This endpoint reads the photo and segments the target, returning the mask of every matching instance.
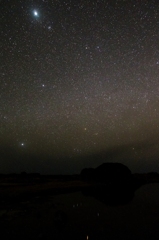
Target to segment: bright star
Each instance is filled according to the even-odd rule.
[[[38,17],[39,15],[37,11],[35,9],[33,13],[34,13],[34,16]]]
[[[24,143],[21,143],[22,148],[24,145]]]

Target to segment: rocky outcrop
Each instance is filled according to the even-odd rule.
[[[81,177],[84,179],[89,180],[93,180],[98,182],[109,183],[113,183],[113,182],[117,183],[124,182],[130,180],[131,180],[132,175],[131,172],[128,167],[120,163],[103,163],[103,164],[94,169],[92,168],[87,168],[82,170],[81,173]]]

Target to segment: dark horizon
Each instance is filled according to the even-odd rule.
[[[147,152],[142,160],[143,154],[143,149],[154,146],[152,143],[152,146],[144,143],[141,144],[134,147],[134,144],[130,145],[120,146],[116,148],[109,149],[109,151],[102,151],[94,154],[90,154],[77,156],[63,156],[63,157],[39,155],[28,154],[27,151],[16,152],[15,149],[9,149],[1,148],[2,165],[0,173],[17,173],[26,172],[28,173],[37,172],[41,174],[51,174],[55,175],[64,174],[79,174],[83,168],[96,167],[101,164],[105,162],[117,162],[121,163],[125,165],[134,173],[158,172],[158,155],[154,156],[151,160],[152,166],[150,167],[149,161],[146,157]],[[139,165],[138,160],[146,162],[144,165]],[[138,159],[136,156],[136,150],[138,153]],[[136,160],[136,164],[132,161]]]

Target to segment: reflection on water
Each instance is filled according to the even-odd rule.
[[[159,184],[149,184],[151,185],[146,185],[137,190],[133,199],[131,198],[132,201],[128,201],[126,205],[107,205],[105,201],[100,201],[94,198],[89,196],[84,196],[79,193],[72,194],[71,196],[65,196],[65,210],[70,216],[70,221],[72,228],[76,230],[77,235],[86,236],[86,237],[80,239],[86,239],[87,236],[90,239],[159,239]],[[57,196],[59,202],[63,203],[63,196]],[[108,194],[108,204],[111,198]],[[72,211],[71,208],[71,203],[72,205]]]
[[[85,239],[83,240],[99,239],[159,239],[159,184],[151,184],[140,187],[135,193],[134,198],[132,192],[123,193],[119,191],[112,197],[109,191],[103,195],[103,189],[93,190],[84,193],[78,192],[70,194],[63,194],[55,196],[48,196],[41,201],[40,197],[26,202],[22,202],[13,209],[4,209],[1,217],[2,235],[3,239],[7,239],[15,237],[21,239]],[[116,200],[114,204],[110,204],[114,196]],[[125,206],[123,200],[123,196],[126,196]]]
[[[82,191],[83,195],[87,196],[91,196],[107,205],[123,205],[128,203],[133,200],[135,190],[131,186],[131,188],[127,185],[123,186],[119,185],[111,185],[106,187],[104,186],[92,187],[85,189]]]

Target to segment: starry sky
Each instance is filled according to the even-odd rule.
[[[95,167],[104,162],[120,162],[128,166],[133,172],[158,171],[159,165],[159,22],[159,0],[81,0],[77,1],[71,0],[0,0],[0,23],[1,27],[0,44],[0,171],[5,173],[22,171],[55,174],[79,173],[83,167]]]

